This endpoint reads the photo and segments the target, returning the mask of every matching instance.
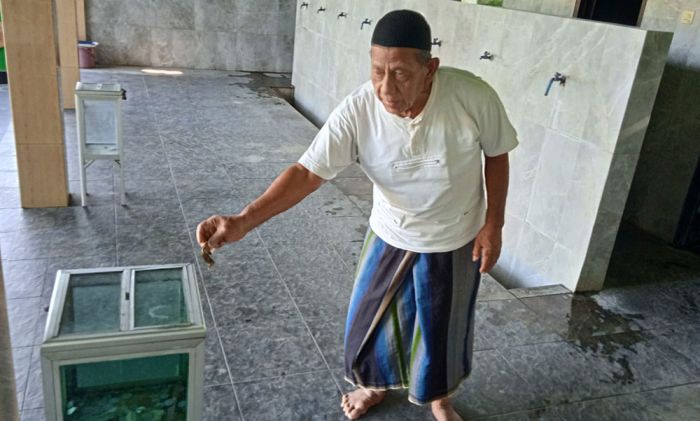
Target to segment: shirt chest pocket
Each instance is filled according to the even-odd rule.
[[[407,210],[419,210],[428,209],[436,205],[442,196],[450,187],[450,179],[446,157],[434,155],[391,162],[390,174],[391,180],[390,184],[393,195],[390,199],[393,203]]]

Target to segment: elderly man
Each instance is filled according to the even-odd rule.
[[[300,161],[283,172],[259,198],[247,206],[238,216],[214,216],[201,223],[196,234],[202,247],[213,249],[243,238],[251,229],[291,207],[353,163],[358,163],[374,185],[373,206],[363,249],[361,253],[347,317],[344,346],[346,379],[357,388],[342,397],[341,405],[347,417],[354,420],[382,401],[387,389],[408,388],[410,402],[430,405],[436,420],[461,420],[448,399],[471,370],[475,302],[482,272],[490,271],[499,257],[508,179],[508,153],[519,143],[497,95],[488,84],[467,71],[439,67],[439,58],[431,58],[431,27],[419,13],[401,9],[385,15],[375,26],[371,48],[371,79],[345,98],[330,116]],[[482,172],[482,151],[485,156],[486,200]]]

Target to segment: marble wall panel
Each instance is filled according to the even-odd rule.
[[[449,1],[410,0],[400,5],[423,12],[443,46],[432,50],[444,65],[466,69],[480,76],[497,90],[519,134],[520,146],[511,153],[510,186],[502,256],[493,271],[502,283],[514,286],[532,286],[559,282],[574,290],[581,287],[581,275],[585,267],[589,287],[604,278],[607,265],[606,254],[612,246],[635,162],[634,148],[639,146],[656,89],[653,81],[660,77],[659,60],[665,60],[663,37],[647,39],[648,31],[621,26]],[[375,20],[398,5],[393,1],[354,1],[350,13],[357,28],[336,22],[324,21],[312,10],[300,10],[297,22],[293,79],[296,103],[314,122],[321,124],[341,99],[369,77],[369,41],[372,28],[358,29],[363,18]],[[554,86],[548,96],[543,95],[549,80],[557,71],[569,76],[565,86]],[[332,12],[347,7],[345,2],[328,0],[325,6]],[[478,60],[486,49],[494,55],[494,61]],[[625,153],[614,154],[623,139]],[[619,216],[601,219],[601,212]],[[592,258],[597,264],[584,266]],[[643,65],[638,73],[641,56]]]
[[[521,143],[518,147],[520,153],[514,153],[509,157],[510,173],[510,184],[519,186],[518,188],[509,190],[506,206],[506,210],[508,214],[524,220],[526,218],[535,183],[540,158],[545,136],[545,128],[538,124],[526,120],[523,123],[514,125],[521,139]]]
[[[566,201],[568,192],[573,181],[581,143],[551,130],[546,129],[544,141],[539,156],[534,185],[527,212],[526,221],[538,231],[552,238],[556,238],[560,225],[560,221],[565,209],[572,204]],[[580,203],[577,199],[574,203]]]
[[[97,50],[97,61],[101,64],[132,65],[279,72],[288,72],[292,70],[293,42],[295,28],[296,2],[285,0],[248,1],[244,0],[91,0],[85,2],[88,37],[100,43]]]

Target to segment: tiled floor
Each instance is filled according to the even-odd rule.
[[[43,419],[38,348],[56,269],[177,262],[197,262],[208,325],[205,390],[205,420],[343,420],[339,405],[340,393],[348,388],[342,379],[342,335],[354,264],[366,228],[372,188],[356,167],[349,170],[339,179],[327,184],[294,209],[252,232],[245,240],[218,253],[212,270],[198,262],[193,232],[198,222],[211,214],[236,212],[265,189],[271,179],[303,152],[317,130],[288,105],[260,86],[288,83],[289,79],[220,72],[188,71],[182,76],[143,75],[138,69],[84,71],[84,81],[119,81],[129,91],[124,113],[127,207],[118,206],[112,168],[100,162],[89,169],[89,207],[81,208],[74,192],[72,208],[23,210],[19,208],[12,128],[8,127],[0,143],[0,240],[8,299],[19,402],[23,420]],[[464,419],[683,420],[700,419],[700,258],[666,249],[673,268],[643,257],[645,248],[622,238],[611,267],[617,285],[636,282],[642,286],[612,288],[593,295],[571,294],[556,288],[544,291],[506,290],[490,277],[484,277],[479,295],[473,372],[454,398]],[[408,404],[405,394],[394,392],[366,420],[429,420],[429,410]],[[65,113],[70,190],[78,192],[74,113]],[[0,91],[0,118],[8,119],[6,91]]]

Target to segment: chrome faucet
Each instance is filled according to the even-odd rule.
[[[317,10],[317,14],[318,13],[326,11],[326,9],[327,8],[321,7]]]
[[[480,60],[485,60],[483,59],[489,60],[493,60],[493,56],[494,57],[489,51],[483,51],[485,52],[481,55]]]
[[[431,45],[438,45],[436,46],[441,47],[442,43],[442,41],[437,38],[433,38]]]
[[[347,13],[343,12],[341,12],[341,13],[337,15],[337,17],[338,19],[342,17],[345,18],[347,17]]]
[[[304,2],[303,2],[300,7],[300,9],[303,8],[308,8],[309,4],[310,3]]]
[[[554,76],[550,80],[547,86],[547,88],[544,95],[548,96],[549,93],[552,86],[554,82],[559,82],[560,85],[564,86],[566,82],[567,77],[564,75],[558,72],[556,72]]]
[[[362,30],[365,24],[370,25],[371,25],[372,21],[368,18],[365,18],[363,22],[361,24],[361,30]]]

